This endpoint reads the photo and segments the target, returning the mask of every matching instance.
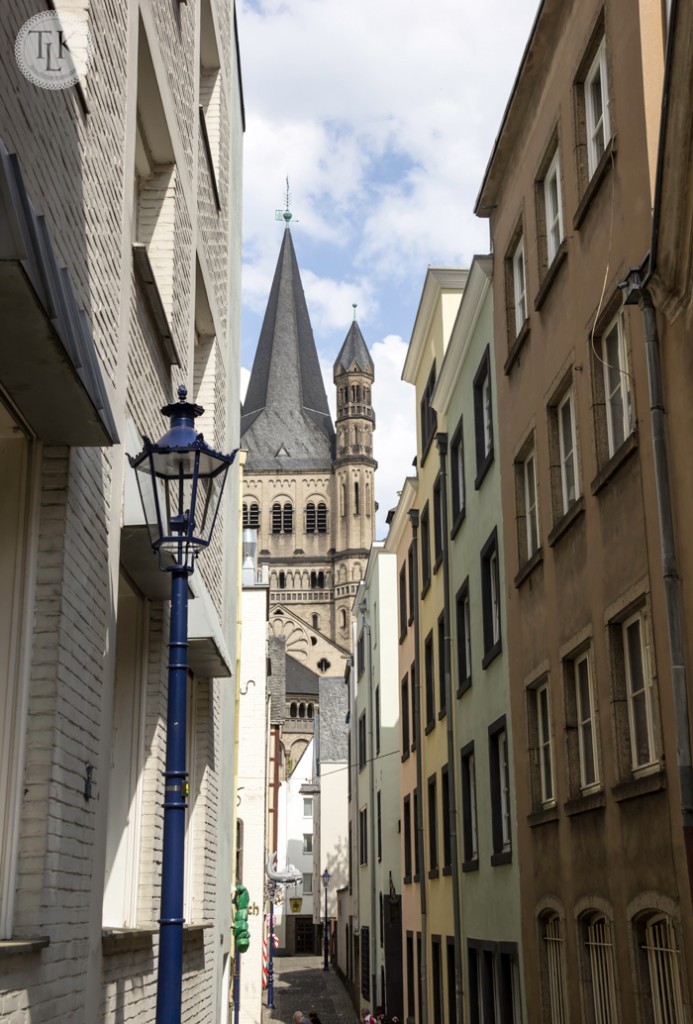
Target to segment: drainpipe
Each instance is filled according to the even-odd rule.
[[[421,960],[418,966],[421,979],[421,989],[423,996],[423,1005],[419,1007],[419,1024],[427,1024],[427,904],[424,833],[423,828],[423,755],[421,725],[421,684],[419,622],[418,541],[419,513],[418,509],[411,509],[408,514],[411,522],[416,556],[413,561],[414,575],[413,588],[414,598],[414,625],[416,680],[414,690],[415,701],[414,716],[414,735],[417,749],[416,768],[417,789],[418,793],[416,821],[416,846],[418,855],[421,929]]]
[[[440,457],[441,504],[441,522],[444,592],[444,667],[446,706],[446,729],[448,760],[448,801],[453,903],[455,982],[455,1008],[457,1021],[463,1021],[462,996],[462,944],[459,863],[457,841],[456,767],[454,728],[454,709],[452,689],[451,660],[450,575],[447,500],[447,466],[448,438],[447,433],[436,433],[436,442]]]
[[[374,1008],[377,1004],[376,981],[377,977],[376,966],[376,880],[375,876],[376,866],[376,838],[375,763],[374,700],[372,646],[371,628],[366,619],[367,611],[367,605],[365,600],[359,604],[362,620],[362,626],[368,636],[368,657],[369,715],[369,745],[370,753],[369,776],[369,798],[371,813],[370,831],[371,863],[369,874],[370,878],[371,900],[370,956],[371,970],[371,1004]]]
[[[669,474],[665,408],[663,395],[659,341],[654,305],[647,284],[652,268],[643,276],[643,268],[633,267],[620,287],[624,289],[626,304],[639,304],[643,317],[647,365],[654,467],[659,515],[659,528],[667,626],[671,664],[671,677],[675,724],[677,765],[679,778],[684,845],[686,854],[689,888],[689,895],[693,898],[693,771],[691,751],[690,724],[686,671],[681,588],[681,580],[678,572]]]

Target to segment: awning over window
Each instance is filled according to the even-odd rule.
[[[2,327],[0,346],[0,385],[23,418],[39,439],[49,444],[84,446],[103,446],[117,443],[118,439],[86,312],[78,307],[67,268],[58,266],[54,248],[44,217],[37,215],[26,191],[16,155],[9,154],[0,141],[0,323]]]

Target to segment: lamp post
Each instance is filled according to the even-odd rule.
[[[323,971],[329,971],[329,962],[328,958],[329,952],[329,940],[328,899],[328,888],[331,875],[326,867],[322,875],[322,881],[324,888],[324,892],[325,896],[324,901],[324,962]]]
[[[220,505],[227,474],[236,452],[226,455],[214,451],[195,428],[195,419],[203,413],[203,408],[187,401],[187,389],[181,385],[178,390],[179,401],[161,408],[162,415],[170,417],[170,429],[157,443],[143,436],[143,451],[135,457],[127,456],[135,473],[153,549],[158,553],[161,571],[171,572],[171,603],[168,676],[168,695],[161,903],[156,1024],[181,1024],[185,814],[187,803],[186,732],[188,577],[193,573],[196,556],[210,544]]]

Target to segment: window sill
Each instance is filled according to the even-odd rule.
[[[553,806],[539,809],[531,813],[527,817],[527,823],[530,828],[558,821],[559,819],[559,813],[557,807]]]
[[[420,874],[416,873],[413,877],[413,882],[417,884],[420,882]]]
[[[467,678],[463,680],[459,687],[457,688],[456,695],[457,698],[461,698],[472,686],[472,681],[471,677],[467,677]]]
[[[22,954],[37,952],[49,946],[51,939],[47,936],[38,936],[33,938],[0,940],[0,956]]]
[[[450,539],[454,539],[459,531],[466,516],[466,509],[462,508],[455,515],[450,531]]]
[[[492,446],[488,454],[484,458],[482,462],[478,465],[477,474],[474,484],[475,490],[479,490],[484,479],[494,461],[494,450]]]
[[[510,345],[508,350],[508,354],[503,367],[504,374],[508,376],[518,358],[523,347],[530,335],[530,326],[529,319],[526,319],[522,327]]]
[[[431,720],[426,724],[424,732],[426,736],[435,728],[436,724],[436,720]]]
[[[602,790],[570,799],[564,803],[564,812],[570,817],[580,814],[604,808],[606,804],[606,798],[603,790]]]
[[[591,490],[593,495],[598,494],[601,490],[622,466],[638,448],[638,439],[637,432],[633,431],[614,454],[604,465],[597,474],[591,485]]]
[[[452,866],[453,865],[449,864],[445,866],[444,867],[442,873],[443,877],[450,877],[452,874]]]
[[[540,546],[524,564],[520,569],[514,578],[514,586],[518,588],[529,578],[537,567],[543,563],[543,550]]]
[[[431,880],[438,879],[440,874],[438,868],[434,868],[428,871],[428,879]]]
[[[412,615],[411,614],[408,620],[408,626],[411,627],[414,621],[414,616]]]
[[[612,156],[615,156],[617,149],[616,138],[612,137],[609,141],[601,158],[588,184],[581,200],[576,210],[573,220],[573,226],[575,230],[579,229],[599,190],[612,162]]]
[[[553,547],[556,543],[584,513],[585,507],[584,496],[581,496],[574,501],[569,508],[557,522],[549,533],[548,540],[549,547]]]
[[[410,875],[405,875],[403,879],[403,883],[407,885],[411,884],[412,882],[412,876]]]
[[[442,563],[442,552],[437,552],[436,557],[433,568],[433,575],[436,575],[438,570]]]
[[[666,774],[662,766],[656,766],[650,774],[641,776],[616,785],[612,789],[612,796],[616,802],[622,802],[659,792],[666,789]]]
[[[485,654],[482,661],[482,668],[486,669],[492,662],[502,651],[502,643],[500,639]]]
[[[425,582],[421,591],[421,599],[423,600],[428,592],[430,588],[431,584],[431,580],[429,577]]]
[[[463,861],[462,865],[462,869],[463,873],[471,872],[479,870],[479,862],[478,857],[476,858]]]
[[[144,949],[151,949],[153,938],[159,931],[159,926],[155,921],[146,925],[118,928],[103,928],[102,933],[103,954],[131,952]]]
[[[438,719],[439,721],[446,717],[447,711],[447,707],[443,707],[439,710],[438,715]]]
[[[401,645],[404,641],[406,638],[407,632],[406,630],[402,633],[400,633],[399,640],[399,644],[401,647]]]
[[[491,866],[500,866],[512,863],[512,850],[495,853],[491,856],[490,860]]]
[[[534,310],[540,311],[552,286],[558,275],[560,269],[564,263],[567,257],[567,243],[564,237],[559,247],[550,266],[548,267],[534,301]]]
[[[169,365],[180,365],[180,359],[173,338],[172,332],[146,246],[144,243],[135,242],[132,247],[134,271],[152,318],[156,336],[162,354]]]
[[[409,759],[410,755],[410,749],[407,748],[404,752],[401,757],[401,762],[403,763]]]

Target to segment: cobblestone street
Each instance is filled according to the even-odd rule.
[[[282,1024],[292,1024],[293,1013],[299,1008],[307,1015],[311,1009],[315,1009],[323,1024],[354,1024],[358,1018],[345,989],[334,970],[324,971],[322,958],[318,956],[277,957],[274,961],[274,1008],[270,1009],[263,1004],[262,1018],[263,1024],[278,1022]],[[266,992],[262,1001],[266,1003]]]

